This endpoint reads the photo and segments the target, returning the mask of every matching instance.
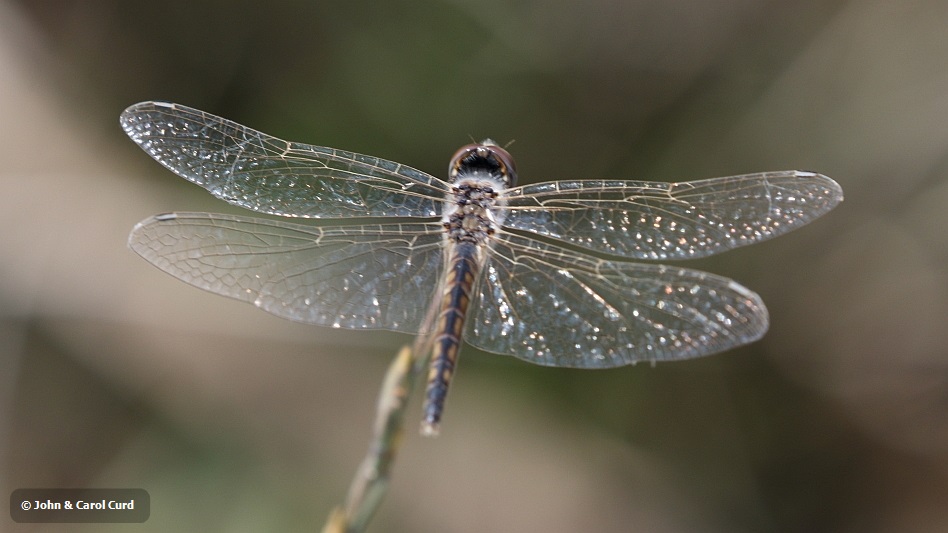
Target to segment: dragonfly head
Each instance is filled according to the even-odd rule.
[[[514,159],[507,151],[488,138],[480,143],[466,145],[459,149],[452,158],[449,167],[449,176],[452,181],[456,181],[461,177],[479,174],[488,174],[491,178],[504,183],[507,188],[516,185],[517,177]]]

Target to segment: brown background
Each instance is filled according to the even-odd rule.
[[[0,487],[142,487],[151,493],[152,517],[135,531],[315,531],[343,494],[367,444],[376,392],[394,348],[410,339],[396,334],[334,331],[280,321],[252,307],[193,289],[152,268],[124,246],[133,224],[154,213],[176,210],[237,211],[159,167],[124,136],[116,122],[123,107],[142,100],[167,99],[210,111],[280,137],[390,158],[440,175],[457,146],[488,136],[511,145],[523,182],[582,177],[677,180],[791,168],[820,171],[840,181],[847,200],[831,214],[792,235],[689,265],[732,277],[763,295],[773,324],[763,341],[713,358],[596,372],[533,367],[513,359],[465,349],[438,440],[421,439],[414,430],[420,407],[410,407],[409,431],[389,495],[375,521],[373,531],[669,531],[947,531],[948,527],[948,83],[948,3],[937,1],[562,1],[266,2],[246,1],[0,1],[0,453]],[[80,526],[8,525],[11,531],[89,531]]]

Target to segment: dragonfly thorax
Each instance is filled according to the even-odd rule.
[[[455,242],[472,242],[476,244],[485,244],[489,236],[493,234],[502,220],[496,208],[499,204],[499,195],[494,188],[503,185],[492,178],[486,177],[481,179],[463,178],[459,184],[451,189],[446,200],[447,207],[443,217],[443,223],[449,239]]]

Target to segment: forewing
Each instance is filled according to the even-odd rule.
[[[203,213],[178,213],[152,217],[135,226],[129,238],[130,247],[155,266],[188,283],[211,292],[249,302],[280,317],[316,325],[356,329],[385,329],[416,334],[420,328],[443,269],[441,245],[443,231],[438,224],[400,224],[318,227],[271,220]]]
[[[467,342],[487,351],[511,355],[533,363],[550,366],[590,368],[609,368],[638,362],[685,359],[718,352],[754,341],[764,334],[768,326],[767,310],[758,295],[729,279],[694,270],[667,266],[603,260],[512,234],[499,234],[475,299],[465,335]]]
[[[405,216],[424,217],[439,216],[447,186],[443,181],[420,171],[391,161],[331,148],[284,141],[214,115],[181,105],[158,102],[145,102],[128,107],[121,116],[122,127],[133,140],[157,161],[182,177],[205,188],[215,196],[233,204],[262,213],[307,218],[373,217]]]
[[[844,198],[839,184],[828,177],[810,172],[781,171],[676,183],[621,181],[567,181],[542,183],[518,187],[505,192],[507,212],[503,224],[508,227],[532,232],[597,252],[637,259],[681,259],[701,257],[766,240],[804,225],[829,211]]]

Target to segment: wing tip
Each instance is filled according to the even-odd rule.
[[[833,179],[819,172],[811,171],[796,170],[791,173],[796,177],[805,178],[809,178],[825,187],[830,194],[827,194],[826,197],[831,200],[831,206],[835,206],[844,200],[844,194],[841,186]]]
[[[129,235],[127,245],[132,249],[138,251],[138,247],[136,246],[139,242],[138,237],[144,229],[157,223],[165,222],[175,220],[179,218],[179,213],[163,213],[151,216],[135,224]]]
[[[123,129],[131,136],[134,130],[134,119],[143,113],[154,111],[160,108],[171,109],[179,106],[176,104],[164,101],[143,101],[131,105],[124,109],[120,115],[119,120]]]

